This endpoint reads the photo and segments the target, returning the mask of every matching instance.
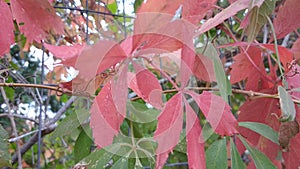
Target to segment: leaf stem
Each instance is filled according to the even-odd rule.
[[[283,80],[283,82],[285,81],[284,72],[283,74],[284,69],[281,64],[280,59],[280,57],[278,49],[278,45],[277,41],[274,27],[272,23],[272,22],[268,16],[266,16],[267,19],[270,25],[272,32],[274,40],[275,50],[277,58],[277,60],[276,60],[279,67],[280,74]]]

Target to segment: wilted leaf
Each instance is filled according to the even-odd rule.
[[[24,23],[24,25],[20,25],[20,29],[22,33],[24,33],[27,38],[27,40],[30,44],[34,40],[39,42],[47,37],[49,33],[54,32],[52,33],[61,34],[64,32],[64,25],[62,22],[61,18],[57,16],[54,9],[47,0],[41,0],[37,1],[33,0],[10,0],[13,15],[16,19],[19,24]]]
[[[10,47],[10,46],[14,41],[14,34],[13,29],[14,31],[13,18],[10,9],[6,2],[2,1],[0,1],[0,18],[1,16],[0,23],[0,57],[2,57],[2,55],[9,51]]]
[[[256,37],[260,30],[261,30],[262,26],[266,24],[268,20],[267,17],[274,11],[275,7],[276,0],[264,0],[261,6],[260,7],[256,6],[252,8],[250,12],[248,13],[249,17],[245,17],[251,20],[248,21],[248,26],[247,26],[245,31],[246,33],[248,42],[252,42]]]
[[[225,138],[217,140],[210,145],[206,151],[206,159],[207,169],[227,169],[227,156],[226,143],[226,139]]]
[[[282,146],[283,151],[289,151],[289,146],[290,140],[294,137],[299,133],[299,125],[297,121],[289,121],[285,122],[282,122],[279,129],[279,141],[281,148]]]

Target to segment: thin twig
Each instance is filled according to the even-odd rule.
[[[23,116],[24,115],[14,114],[2,113],[1,115],[0,113],[0,117],[8,117],[9,118],[11,116],[16,117],[22,119],[31,121],[37,124],[39,123],[36,121],[36,120],[29,117]]]
[[[76,99],[75,95],[74,97],[73,95],[66,103],[65,105],[58,110],[54,118],[53,118],[47,122],[46,122],[42,131],[42,137],[48,134],[49,134],[54,131],[56,127],[55,123],[59,120],[64,113],[72,104]],[[22,147],[20,151],[21,152],[21,156],[25,154],[38,140],[38,133],[35,133]],[[12,158],[12,164],[16,163],[18,159],[22,159],[18,157],[15,153]]]
[[[66,90],[58,86],[52,86],[44,84],[44,85],[39,84],[35,84],[21,83],[0,83],[0,86],[13,87],[23,87],[38,88],[52,90],[58,92],[56,93],[61,93],[69,95],[74,95],[75,93],[71,92],[73,91],[67,90]]]
[[[4,88],[1,86],[0,88],[2,96],[3,96],[4,101],[7,106],[9,117],[11,124],[14,137],[18,137],[18,134],[15,122],[14,117],[12,114],[12,112],[10,106],[9,101],[6,95]],[[16,143],[17,147],[17,151],[18,163],[18,169],[22,169],[22,161],[20,147],[20,143],[18,142]]]

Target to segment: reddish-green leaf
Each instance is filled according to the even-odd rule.
[[[144,100],[149,103],[155,107],[159,109],[162,107],[162,90],[157,78],[156,78],[154,74],[152,73],[147,69],[145,69],[136,64],[134,64],[134,65],[136,72],[134,76],[130,79],[129,86],[134,92]]]
[[[189,168],[194,169],[205,169],[206,167],[205,155],[204,146],[204,139],[200,138],[202,137],[201,133],[202,129],[200,125],[200,121],[199,121],[198,117],[190,105],[185,100],[186,118],[186,129],[187,137],[186,135],[187,147],[187,154],[188,158]]]
[[[47,0],[38,0],[40,1],[32,0],[10,0],[13,15],[16,19],[19,24],[24,23],[24,25],[20,25],[20,29],[22,33],[24,33],[27,38],[27,40],[30,44],[34,40],[39,42],[47,37],[49,32],[53,32],[61,35],[64,31],[64,25],[61,19],[56,14],[54,9]]]
[[[237,128],[238,124],[235,118],[231,112],[230,110],[230,106],[219,96],[217,96],[209,92],[203,92],[203,93],[199,95],[193,92],[187,92],[187,94],[191,95],[200,108],[207,120],[210,124],[216,133],[217,133],[223,136],[225,135],[228,136],[238,133]]]
[[[189,80],[191,75],[192,75],[192,71],[194,66],[195,58],[195,53],[194,49],[189,47],[185,45],[184,45],[181,52],[182,57],[181,58],[181,64],[179,73],[180,77],[181,88],[184,88],[187,84]]]
[[[98,95],[95,99],[91,109],[91,114],[90,123],[93,133],[94,140],[97,145],[98,146],[102,148],[111,144],[115,135],[117,135],[119,131],[119,128],[124,118],[118,111],[117,109],[111,93],[111,85],[112,84],[108,83],[102,89]]]
[[[195,57],[195,61],[193,71],[194,75],[199,79],[209,82],[215,82],[216,80],[214,69],[213,63],[212,60],[205,56],[200,54],[199,54]]]
[[[158,146],[156,152],[157,155],[156,168],[162,168],[166,161],[168,157],[168,155],[173,149],[179,141],[180,135],[182,129],[183,119],[182,93],[178,93],[169,100],[166,104],[163,110],[158,118],[158,125],[156,131],[154,135],[154,139],[158,142]]]
[[[245,139],[241,136],[239,136],[239,138],[242,142],[249,152],[254,162],[257,169],[276,169],[275,165],[272,162],[267,156],[257,149],[249,145]]]
[[[279,102],[277,99],[261,98],[262,99],[248,100],[242,105],[239,110],[240,112],[238,118],[238,122],[256,122],[265,124],[271,127],[273,130],[278,131],[279,129],[279,121],[276,117],[276,114],[279,118],[281,114],[279,107]],[[273,162],[276,158],[279,150],[279,146],[266,138],[255,132],[245,128],[239,128],[239,132],[253,145],[268,156]],[[240,152],[244,150],[243,145],[242,147],[241,142],[237,141],[237,146]],[[276,91],[270,90],[265,90],[260,92],[269,93],[276,93]]]
[[[0,57],[4,54],[9,51],[10,47],[10,46],[14,41],[14,31],[13,33],[14,28],[12,15],[8,5],[3,1],[4,0],[0,1],[0,31]]]
[[[282,38],[289,33],[300,27],[300,21],[299,23],[300,13],[300,1],[296,0],[285,0],[283,6],[280,6],[280,7],[275,19],[274,20],[274,26],[276,33],[276,35],[278,39]]]

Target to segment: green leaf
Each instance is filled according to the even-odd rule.
[[[15,91],[13,88],[9,87],[4,87],[5,92],[7,97],[10,101],[14,101],[14,97]]]
[[[111,159],[113,155],[114,154],[107,151],[104,149],[99,149],[101,150],[97,150],[86,157],[78,163],[77,164],[87,165],[89,169],[102,169],[106,167]]]
[[[114,14],[116,14],[118,6],[117,7],[117,3],[115,0],[115,2],[107,5],[107,8]]]
[[[81,130],[81,132],[78,137],[75,143],[74,152],[75,160],[76,164],[78,162],[85,157],[90,154],[91,148],[92,144],[93,146],[93,141],[89,135],[90,134],[87,134],[85,130]]]
[[[145,0],[135,0],[134,5],[134,12],[136,13],[138,9],[142,4],[144,1]]]
[[[8,140],[8,134],[4,128],[3,128],[1,124],[0,127],[0,168],[7,166],[11,167],[11,163],[10,161],[11,159],[10,154],[8,150],[8,143],[7,138]]]
[[[127,110],[131,112],[131,116],[130,118],[134,120],[132,121],[143,123],[147,123],[152,122],[156,120],[160,112],[155,109],[149,109],[144,103],[132,102],[128,102],[127,105]]]
[[[52,134],[50,138],[50,139],[54,139],[58,137],[63,137],[61,136],[69,135],[76,129],[80,126],[80,124],[77,118],[77,116],[75,112],[72,113],[62,120],[63,121],[59,123],[56,129]]]
[[[230,144],[231,160],[231,169],[245,169],[246,167],[246,166],[243,162],[239,153],[231,137],[230,140]]]
[[[128,167],[128,158],[122,157],[117,161],[117,162],[112,165],[111,169],[127,169]]]
[[[294,121],[296,114],[295,105],[294,107],[294,102],[293,102],[291,97],[287,91],[281,86],[278,86],[278,93],[280,101],[280,105],[282,113],[283,113],[282,118],[281,120],[286,121]]]
[[[226,140],[224,137],[223,139],[217,140],[209,146],[207,150],[206,151],[206,161],[207,169],[227,169],[227,155],[226,144]]]
[[[267,125],[262,123],[252,122],[239,122],[239,126],[247,128],[259,134],[273,142],[279,145],[278,138],[278,133],[273,130],[272,128]]]
[[[219,55],[215,47],[210,43],[208,43],[206,48],[203,54],[209,58],[213,61],[214,69],[216,77],[216,79],[220,93],[224,100],[228,103],[228,95],[231,95],[232,93],[231,85],[225,73],[223,65],[219,57]]]
[[[239,136],[240,139],[246,148],[249,152],[254,162],[257,169],[276,169],[276,168],[269,158],[264,154],[255,148],[250,146],[245,139],[241,136]]]

